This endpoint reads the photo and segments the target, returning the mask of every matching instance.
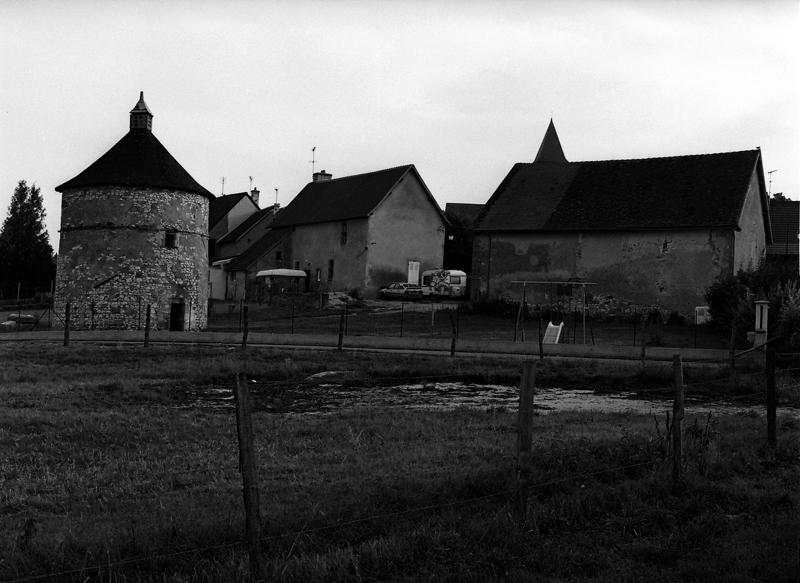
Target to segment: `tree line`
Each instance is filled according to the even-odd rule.
[[[17,293],[20,289],[23,297],[32,295],[35,290],[49,291],[56,272],[56,258],[44,222],[45,212],[40,189],[34,184],[28,185],[26,180],[20,180],[16,187],[0,232],[0,299],[16,298]]]

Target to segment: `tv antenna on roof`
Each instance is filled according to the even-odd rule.
[[[315,146],[311,148],[312,154],[312,160],[309,162],[312,163],[312,174],[314,173],[315,169],[315,154],[316,146]]]
[[[278,187],[276,187],[274,188],[275,192],[275,204],[277,207],[278,201],[278,191],[279,191]]]
[[[221,179],[221,195],[225,196],[224,195],[225,177],[223,176]]]
[[[253,182],[254,178],[253,176],[249,176],[249,192],[252,192],[253,188]]]
[[[775,170],[769,171],[767,172],[769,176],[769,179],[768,196],[772,197],[771,196],[771,188],[772,178],[772,174],[778,171],[776,168]]]

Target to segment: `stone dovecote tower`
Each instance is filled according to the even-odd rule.
[[[82,172],[56,188],[63,195],[55,302],[56,313],[63,314],[67,302],[71,303],[71,327],[78,329],[137,329],[145,326],[146,305],[151,305],[151,326],[158,329],[181,330],[200,330],[206,327],[208,292],[208,222],[209,202],[214,196],[192,178],[152,133],[152,115],[141,95],[130,112],[130,131],[107,152]]]

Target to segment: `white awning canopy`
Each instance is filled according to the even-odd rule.
[[[271,269],[267,270],[262,270],[256,273],[256,277],[272,277],[276,276],[289,277],[307,277],[307,273],[301,270],[289,269]]]

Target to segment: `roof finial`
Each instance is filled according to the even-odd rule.
[[[144,129],[152,132],[152,115],[143,98],[143,91],[140,91],[139,99],[134,108],[130,112],[130,129]]]

